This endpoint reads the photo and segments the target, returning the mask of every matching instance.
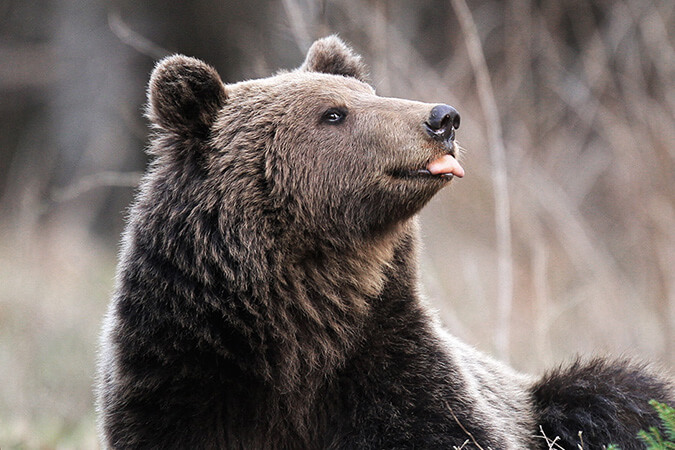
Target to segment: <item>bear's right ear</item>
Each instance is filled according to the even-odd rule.
[[[352,77],[368,84],[368,70],[361,60],[361,56],[357,54],[338,37],[335,34],[318,40],[313,43],[308,51],[305,61],[299,69],[312,72],[316,72]]]
[[[217,115],[226,102],[227,96],[226,90],[216,70],[200,60],[180,55],[172,55],[158,62],[151,76],[148,89],[148,103],[146,111],[146,115],[153,124],[160,129],[187,136],[206,137]]]

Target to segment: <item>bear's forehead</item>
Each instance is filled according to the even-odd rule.
[[[270,96],[278,100],[289,99],[296,100],[304,97],[316,99],[322,97],[331,98],[347,98],[353,96],[376,96],[375,90],[369,85],[354,78],[337,75],[300,71],[292,71],[278,74],[267,78],[246,81],[227,86],[231,96],[259,98],[263,96]]]

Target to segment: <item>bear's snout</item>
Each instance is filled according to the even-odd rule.
[[[454,139],[454,131],[459,128],[460,122],[460,116],[456,109],[446,104],[440,104],[433,107],[425,124],[428,132],[435,139],[441,141],[446,141]]]

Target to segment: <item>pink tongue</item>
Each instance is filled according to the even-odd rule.
[[[427,170],[433,175],[452,174],[457,177],[462,178],[464,175],[464,170],[456,159],[452,155],[446,154],[432,161],[431,161],[427,167]]]

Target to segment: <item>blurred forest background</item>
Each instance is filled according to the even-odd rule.
[[[454,105],[463,117],[458,139],[466,150],[462,161],[468,175],[440,193],[421,214],[424,246],[421,252],[424,290],[453,334],[532,373],[578,354],[601,353],[626,354],[659,361],[672,370],[675,355],[675,2],[667,0],[437,0],[245,1],[3,0],[0,4],[0,448],[96,448],[92,387],[98,331],[112,289],[120,231],[138,179],[146,164],[147,125],[142,115],[147,80],[156,60],[175,51],[202,58],[216,67],[226,82],[269,75],[280,68],[296,68],[313,39],[336,32],[364,56],[379,94]]]

